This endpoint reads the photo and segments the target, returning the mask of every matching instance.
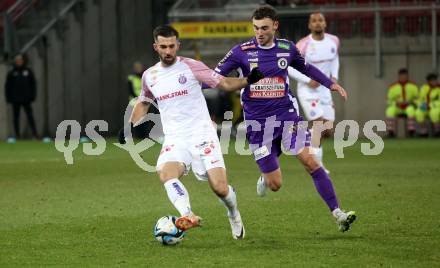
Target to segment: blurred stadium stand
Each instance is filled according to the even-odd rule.
[[[5,1],[1,0],[2,11],[0,20],[2,27],[0,38],[0,51],[4,57],[0,62],[0,139],[5,138],[12,128],[6,117],[12,115],[4,100],[4,80],[12,56],[18,52],[27,52],[30,65],[34,69],[38,85],[37,100],[33,108],[39,129],[45,129],[54,137],[58,123],[66,119],[78,120],[83,128],[92,120],[106,120],[109,124],[109,133],[115,134],[121,126],[128,96],[126,88],[126,75],[131,72],[132,61],[140,60],[149,65],[157,60],[152,48],[152,30],[154,26],[166,22],[168,10],[175,1],[160,1],[144,0],[140,1],[122,0],[28,0]]]
[[[47,129],[53,136],[59,122],[66,119],[75,119],[84,127],[90,120],[101,119],[108,121],[110,133],[115,133],[122,123],[122,113],[126,104],[125,78],[135,60],[140,60],[149,65],[158,60],[150,45],[153,41],[151,34],[154,27],[165,22],[249,22],[252,11],[263,1],[256,0],[177,0],[156,1],[150,0],[2,0],[0,4],[0,50],[4,58],[0,66],[0,86],[2,91],[8,63],[12,55],[20,51],[27,53],[38,82],[38,97],[34,107],[39,129]],[[273,0],[267,1],[278,8],[281,23],[280,36],[296,41],[308,34],[307,22],[310,11],[320,10],[326,15],[328,23],[327,31],[340,37],[342,42],[340,82],[349,90],[350,100],[343,106],[336,97],[337,119],[353,119],[362,123],[370,119],[384,119],[386,87],[395,80],[397,68],[407,67],[413,80],[421,84],[427,72],[438,71],[438,41],[440,5],[437,1],[413,0],[330,0]],[[223,38],[204,38],[182,39],[182,55],[198,58],[213,67],[232,46],[250,37]],[[7,132],[5,118],[7,110],[2,92],[0,98],[0,138],[4,138]]]

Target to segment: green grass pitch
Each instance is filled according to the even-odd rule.
[[[281,160],[284,182],[282,189],[276,193],[270,193],[264,198],[257,198],[255,190],[259,173],[252,157],[233,154],[225,156],[230,183],[237,189],[239,205],[248,235],[241,242],[232,239],[225,209],[210,190],[207,183],[197,181],[192,174],[184,178],[183,182],[189,191],[193,210],[204,218],[204,227],[189,231],[182,244],[172,247],[164,247],[153,239],[152,230],[157,219],[162,216],[177,213],[170,203],[156,174],[147,174],[137,167],[126,152],[107,142],[106,153],[100,156],[85,156],[81,147],[76,150],[73,166],[66,165],[62,154],[54,149],[54,145],[34,142],[19,142],[14,145],[0,143],[0,267],[165,267],[345,267],[440,267],[440,139],[415,140],[385,140],[385,151],[380,156],[362,156],[359,143],[345,150],[345,159],[336,159],[330,140],[325,145],[325,156],[342,208],[357,210],[358,220],[348,233],[340,233],[326,207],[314,189],[312,181],[294,157],[283,156]],[[144,158],[150,163],[155,163],[158,147],[144,153]]]

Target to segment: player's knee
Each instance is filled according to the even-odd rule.
[[[162,183],[164,183],[169,180],[174,178],[177,176],[174,176],[169,172],[165,170],[160,170],[162,171],[158,171],[159,178]]]
[[[319,163],[313,155],[309,155],[303,162],[305,169],[310,173],[318,169],[319,169],[320,165]]]

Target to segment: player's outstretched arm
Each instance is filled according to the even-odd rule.
[[[223,90],[228,91],[233,91],[238,90],[247,86],[251,84],[257,83],[260,79],[264,78],[264,74],[257,68],[253,68],[249,74],[246,78],[236,78],[226,77],[219,82],[218,87]]]
[[[151,103],[141,102],[138,101],[135,105],[132,112],[129,122],[129,126],[133,131],[133,127],[137,125],[138,122],[142,119],[145,114],[147,114]],[[126,143],[125,134],[125,129],[124,127],[119,130],[118,136],[118,140],[120,144],[124,144]]]

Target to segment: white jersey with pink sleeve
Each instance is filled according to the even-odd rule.
[[[325,32],[323,40],[314,40],[311,34],[303,38],[297,43],[297,47],[306,62],[315,66],[316,67],[327,76],[337,80],[339,76],[339,58],[338,54],[340,43],[338,37]],[[318,92],[325,101],[331,101],[331,95],[328,89],[322,86],[312,91],[306,84],[311,80],[297,71],[292,69],[293,70],[289,70],[289,76],[298,81],[298,91]],[[298,92],[298,96],[302,93]]]
[[[176,62],[172,65],[164,68],[160,62],[145,71],[142,77],[142,92],[139,99],[143,102],[149,102],[152,98],[157,101],[165,137],[191,137],[209,134],[215,134],[216,132],[211,121],[206,102],[201,89],[202,82],[213,88],[216,87],[223,77],[207,67],[206,65],[199,61],[183,57],[177,57]]]
[[[307,63],[314,65],[316,67],[327,76],[338,80],[339,70],[339,58],[338,54],[339,48],[339,39],[333,35],[325,33],[323,40],[314,40],[311,34],[300,40],[296,45],[299,51]],[[316,88],[309,87],[310,78],[306,76],[294,69],[289,67],[288,71],[289,77],[298,81],[297,96],[303,109],[304,114],[308,120],[314,120],[321,117],[327,120],[334,121],[335,119],[335,114],[331,92],[327,88],[322,85]]]

